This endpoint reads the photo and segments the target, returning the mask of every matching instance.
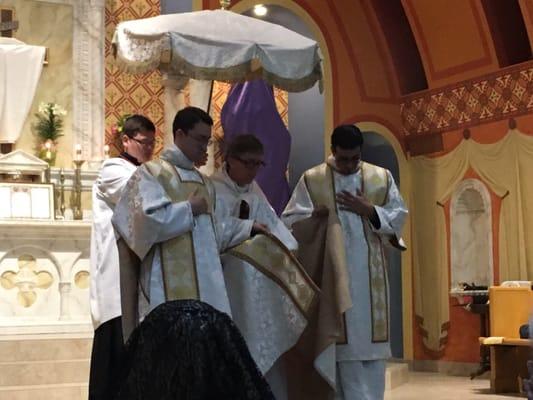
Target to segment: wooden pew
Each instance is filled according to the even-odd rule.
[[[528,323],[533,311],[533,292],[530,288],[518,287],[496,287],[489,288],[489,300],[490,338],[480,338],[480,344],[490,346],[491,375],[490,379],[492,391],[496,393],[520,392],[521,386],[521,379],[529,377],[526,360],[531,359],[532,352],[531,347],[533,343],[530,339],[520,339],[519,334],[520,326]]]

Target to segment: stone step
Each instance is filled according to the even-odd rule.
[[[0,400],[87,400],[88,396],[88,388],[87,384],[70,383],[72,384],[39,385],[3,386],[5,387],[0,387]]]
[[[88,382],[90,362],[88,358],[84,359],[75,359],[42,361],[30,361],[0,362],[0,387],[28,385],[72,384],[70,383],[85,384]]]
[[[397,387],[409,381],[409,367],[407,363],[393,362],[388,362],[386,367],[385,386],[386,391],[392,390]]]
[[[85,359],[90,358],[92,342],[92,335],[52,334],[42,335],[0,335],[0,360],[5,363],[8,362],[18,362],[41,361],[56,360]]]

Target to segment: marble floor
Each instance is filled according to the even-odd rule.
[[[436,373],[410,372],[408,382],[386,393],[385,400],[450,400],[454,399],[467,400],[498,400],[524,398],[524,396],[514,395],[495,395],[490,392],[490,383],[488,379],[479,379],[471,380],[467,377],[448,376]]]

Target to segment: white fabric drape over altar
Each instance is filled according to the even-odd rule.
[[[11,38],[0,38],[0,143],[15,143],[18,139],[31,106],[42,70],[45,54],[45,47],[28,45],[18,40]]]

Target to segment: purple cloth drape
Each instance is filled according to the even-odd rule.
[[[264,145],[266,166],[259,170],[256,180],[268,199],[270,203],[279,216],[289,199],[289,187],[286,177],[286,172],[289,158],[291,141],[290,133],[286,128],[276,108],[272,87],[260,79],[233,85],[228,95],[227,100],[221,111],[221,120],[224,133],[224,140],[228,142],[238,135],[243,134],[254,134]]]

